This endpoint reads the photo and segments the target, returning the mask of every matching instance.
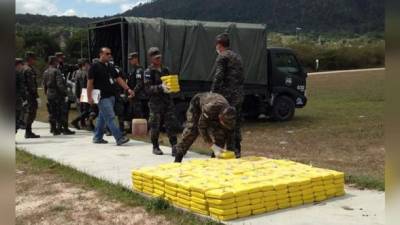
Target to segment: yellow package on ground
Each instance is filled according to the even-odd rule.
[[[238,205],[237,209],[237,212],[240,213],[251,211],[252,207],[249,205],[245,205],[247,206],[241,206],[239,207]]]
[[[209,215],[209,211],[207,210],[205,210],[197,208],[191,206],[190,209],[191,211],[199,214],[205,215]]]
[[[194,191],[191,191],[191,196],[194,197],[202,199],[205,199],[205,194],[203,193],[198,192]]]
[[[252,211],[254,209],[257,209],[264,208],[264,204],[265,203],[261,202],[257,204],[252,204],[251,207]]]
[[[235,153],[232,151],[225,151],[221,153],[218,157],[218,158],[223,159],[232,159],[236,158]]]
[[[237,212],[237,208],[227,209],[220,209],[209,207],[210,214],[211,213],[219,216],[228,215],[236,214]]]
[[[192,201],[191,203],[190,201],[190,206],[201,210],[208,210],[208,209],[207,205],[197,203]]]
[[[226,204],[222,205],[217,205],[210,203],[208,203],[208,206],[212,208],[221,209],[223,210],[228,209],[236,208],[237,206],[237,204],[235,203]]]
[[[252,214],[254,215],[258,215],[266,212],[268,210],[265,208],[259,208],[261,209],[256,209],[252,210]]]
[[[193,196],[191,196],[191,201],[194,202],[198,203],[199,204],[205,204],[208,202],[204,199]]]
[[[237,202],[236,203],[238,207],[241,206],[246,206],[251,204],[250,200],[248,199],[249,200],[244,200]]]
[[[219,189],[216,189],[205,192],[205,196],[208,198],[223,199],[233,198],[234,196],[232,189],[233,188],[223,188]]]
[[[207,202],[211,204],[219,205],[223,205],[235,203],[235,198],[225,199],[217,199],[207,198]]]
[[[252,213],[252,211],[250,210],[246,212],[243,212],[237,213],[237,217],[240,218],[246,217],[251,215]]]
[[[237,214],[236,213],[234,214],[229,215],[225,215],[209,214],[213,217],[222,221],[226,221],[231,220],[238,218]]]
[[[297,201],[291,201],[290,204],[291,207],[295,207],[301,205],[303,205],[303,201],[301,200]]]

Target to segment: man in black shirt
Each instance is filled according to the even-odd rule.
[[[128,142],[130,139],[123,135],[123,134],[115,123],[115,114],[114,109],[116,92],[116,88],[114,80],[126,91],[128,92],[130,96],[134,96],[134,92],[130,89],[124,80],[120,76],[109,62],[112,57],[110,48],[104,47],[100,49],[99,57],[99,61],[93,64],[89,70],[88,75],[87,92],[89,104],[93,105],[94,103],[92,93],[93,89],[99,89],[101,97],[98,106],[99,111],[94,134],[93,142],[99,144],[104,144],[108,142],[103,139],[105,125],[109,128],[117,143],[118,146]]]

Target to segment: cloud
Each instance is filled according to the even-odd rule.
[[[66,16],[76,16],[77,15],[75,10],[73,9],[69,9],[67,10],[61,15]]]
[[[87,0],[85,1],[91,3],[106,4],[118,4],[123,2],[127,2],[127,0]]]
[[[124,3],[120,5],[121,12],[124,12],[133,8],[139,5],[140,4],[145,3],[150,1],[148,0],[138,0],[140,1],[136,1],[135,3]]]
[[[23,13],[21,14],[28,13],[33,14],[52,15],[60,15],[61,13],[58,9],[55,3],[55,0],[16,0],[16,13]]]

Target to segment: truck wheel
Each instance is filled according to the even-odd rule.
[[[295,104],[293,100],[290,97],[286,96],[280,96],[275,99],[271,114],[273,120],[278,121],[288,121],[292,119],[294,115],[295,111]]]

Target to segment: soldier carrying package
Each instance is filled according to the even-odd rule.
[[[153,147],[153,154],[162,155],[163,153],[159,147],[159,138],[161,121],[164,119],[165,128],[173,151],[173,157],[176,152],[175,146],[177,143],[177,139],[176,134],[178,130],[178,122],[175,113],[175,108],[172,97],[169,93],[170,92],[166,86],[162,83],[161,76],[169,76],[169,70],[161,64],[161,51],[156,47],[151,47],[148,51],[148,56],[151,62],[150,67],[144,71],[144,80],[145,90],[149,98],[149,104],[148,102],[150,112],[149,121],[151,140]]]
[[[205,142],[213,151],[213,153],[219,152],[233,139],[233,131],[236,121],[236,111],[222,95],[214,93],[201,93],[194,96],[191,100],[189,108],[187,111],[187,120],[182,136],[182,140],[177,144],[176,148],[177,152],[175,158],[175,162],[181,162],[184,156],[199,134],[202,136]],[[218,157],[218,153],[212,155]]]

